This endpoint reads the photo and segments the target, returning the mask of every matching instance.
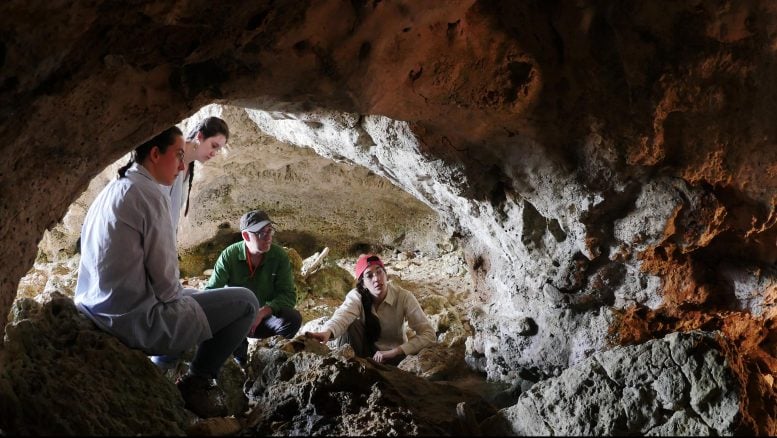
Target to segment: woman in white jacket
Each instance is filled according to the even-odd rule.
[[[178,277],[178,264],[168,196],[160,191],[159,184],[171,185],[183,167],[183,138],[180,130],[173,126],[135,149],[131,161],[119,170],[119,178],[108,184],[91,205],[82,228],[81,257],[74,301],[78,308],[101,329],[115,336],[128,346],[152,355],[165,354],[177,355],[199,344],[188,374],[177,383],[187,407],[201,417],[216,416],[225,413],[225,406],[210,407],[206,402],[210,391],[220,391],[213,382],[225,361],[247,334],[259,306],[255,295],[246,288],[227,288],[205,292],[183,288]]]
[[[169,193],[171,202],[171,213],[173,228],[177,230],[183,208],[183,216],[188,216],[190,195],[194,173],[195,160],[203,164],[210,160],[219,152],[224,149],[229,138],[229,129],[227,123],[219,117],[212,116],[204,119],[188,134],[184,146],[183,164],[184,168],[177,176],[174,182],[163,189]]]
[[[380,363],[398,364],[406,355],[413,354],[436,342],[436,335],[428,319],[413,294],[403,288],[389,283],[384,265],[378,256],[362,254],[354,267],[358,285],[347,294],[345,299],[325,325],[322,332],[309,332],[305,335],[314,338],[321,342],[326,342],[331,338],[338,338],[338,346],[348,343],[352,346],[357,356],[370,358]],[[405,334],[404,325],[405,321],[417,335],[408,341]]]
[[[204,164],[224,148],[229,137],[229,129],[227,123],[219,117],[211,116],[201,120],[194,129],[190,131],[183,146],[182,162],[183,166],[174,179],[172,183],[160,183],[161,190],[169,196],[169,210],[172,221],[173,235],[172,245],[176,248],[177,232],[182,210],[184,216],[188,215],[190,194],[194,175],[194,162],[198,161]],[[180,357],[176,355],[154,355],[149,358],[158,366],[163,369],[174,369],[180,361]]]

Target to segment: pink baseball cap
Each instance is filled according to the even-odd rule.
[[[361,277],[362,273],[366,270],[366,268],[373,265],[377,265],[385,269],[384,264],[378,256],[370,254],[362,254],[358,259],[355,266],[355,276],[357,279]]]

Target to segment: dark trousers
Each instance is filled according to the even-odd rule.
[[[364,358],[372,358],[377,350],[374,343],[370,344],[365,340],[366,327],[364,323],[361,319],[357,319],[352,323],[350,324],[346,332],[337,339],[336,344],[338,348],[346,344],[350,344],[353,349],[356,356]],[[384,362],[387,364],[394,365],[398,365],[404,357],[398,357]]]
[[[200,344],[189,368],[192,373],[216,379],[222,366],[229,356],[229,352],[238,343],[240,338],[248,331],[255,317],[259,304],[253,292],[245,288],[237,287],[203,291],[198,291],[191,295],[201,307],[207,317],[213,337]]]
[[[354,322],[350,324],[346,332],[337,339],[336,344],[338,348],[348,344],[352,347],[356,356],[365,358],[373,356],[376,351],[374,345],[368,346],[365,340],[365,324],[361,319],[357,318]]]
[[[283,307],[279,312],[264,319],[257,327],[253,335],[248,336],[261,339],[277,335],[281,335],[287,339],[291,339],[297,332],[300,328],[302,323],[302,316],[296,309]],[[234,350],[233,355],[239,362],[244,363],[247,358],[248,341],[245,337],[240,345]]]

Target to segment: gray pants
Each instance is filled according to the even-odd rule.
[[[356,356],[371,359],[377,350],[374,344],[370,344],[366,342],[365,335],[366,327],[364,323],[361,319],[356,319],[348,328],[346,332],[337,339],[336,344],[338,348],[343,346],[346,344],[350,344],[353,349]],[[392,365],[398,365],[404,357],[398,357],[384,362],[384,363]]]
[[[253,292],[246,288],[239,287],[199,291],[188,289],[183,292],[192,296],[201,307],[207,318],[213,336],[199,345],[190,366],[191,373],[210,378],[217,378],[219,371],[234,349],[240,345],[252,325],[259,307],[259,303]],[[177,362],[178,357],[170,356],[156,356],[151,360],[162,362]]]
[[[200,304],[209,321],[213,337],[200,344],[190,366],[190,371],[195,374],[206,374],[216,378],[221,368],[231,353],[240,343],[244,338],[252,325],[259,307],[259,303],[254,293],[246,288],[237,287],[231,288],[216,289],[193,293],[192,297]]]
[[[358,318],[350,324],[346,332],[337,339],[336,344],[338,348],[348,344],[352,347],[356,356],[365,358],[374,356],[375,350],[375,346],[367,346],[365,340],[365,323]]]

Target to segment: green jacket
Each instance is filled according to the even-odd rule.
[[[245,287],[254,292],[262,306],[267,305],[271,307],[274,315],[282,307],[294,308],[296,304],[296,294],[290,260],[287,253],[278,245],[272,244],[270,249],[265,255],[261,264],[251,277],[246,257],[245,241],[240,241],[229,246],[222,251],[215,265],[214,270],[205,288],[212,289],[226,287]]]

